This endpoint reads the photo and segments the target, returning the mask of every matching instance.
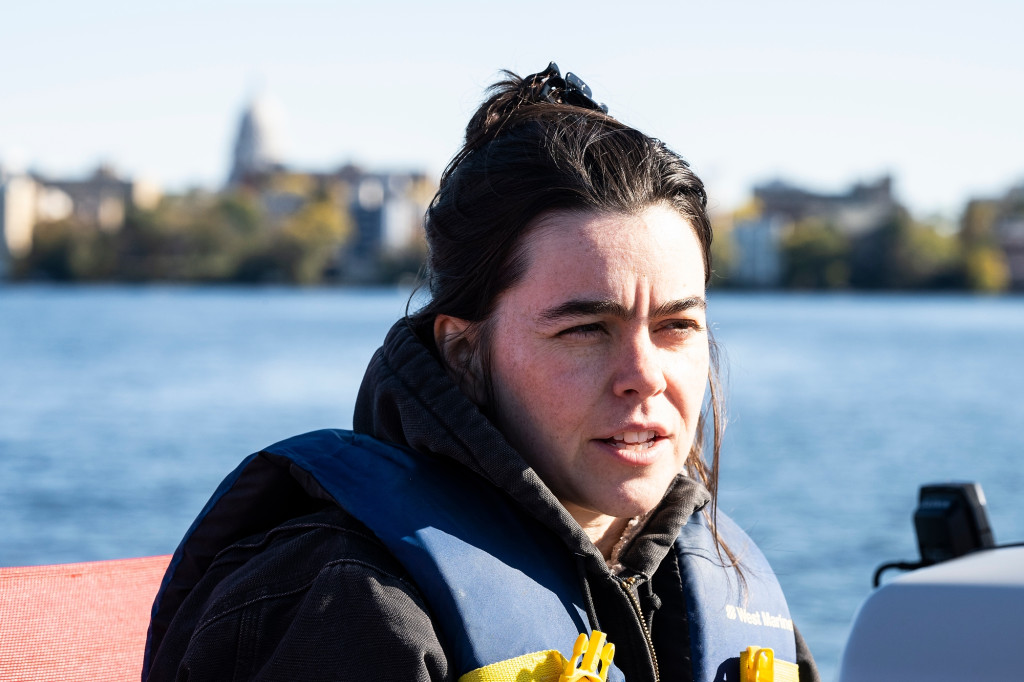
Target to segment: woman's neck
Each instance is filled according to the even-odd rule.
[[[610,558],[613,550],[623,534],[631,519],[627,518],[617,518],[582,508],[572,504],[563,504],[567,510],[579,524],[590,540],[597,548],[606,560]]]

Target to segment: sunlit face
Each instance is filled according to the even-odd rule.
[[[490,354],[496,413],[499,427],[575,518],[631,517],[650,511],[660,501],[673,477],[684,468],[695,434],[708,375],[709,349],[705,312],[705,275],[700,245],[690,224],[672,209],[657,204],[637,215],[551,213],[527,236],[528,269],[519,283],[500,297],[491,322]]]

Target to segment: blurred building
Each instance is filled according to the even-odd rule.
[[[146,209],[154,207],[162,196],[159,187],[150,182],[121,179],[110,167],[101,166],[89,177],[83,180],[51,179],[35,173],[8,173],[0,169],[0,261],[6,262],[27,255],[31,249],[34,230],[39,223],[73,220],[81,225],[107,231],[117,231],[123,226],[126,213],[133,206]]]
[[[877,229],[893,216],[899,207],[893,195],[891,176],[884,176],[873,183],[857,183],[845,192],[831,194],[811,191],[780,180],[771,181],[754,187],[754,202],[758,208],[756,216],[737,221],[732,232],[734,256],[729,280],[736,285],[763,288],[778,286],[781,282],[784,267],[781,245],[786,234],[796,223],[809,219],[816,219],[828,224],[841,234],[853,238],[864,236]]]
[[[268,97],[264,95],[251,100],[241,114],[233,150],[231,168],[228,180],[229,187],[237,186],[262,175],[282,170],[283,116],[279,107]]]
[[[848,236],[859,236],[872,231],[892,216],[898,207],[892,192],[892,180],[890,176],[885,176],[873,183],[856,183],[846,192],[834,194],[813,192],[778,180],[754,187],[754,195],[762,210],[762,215],[776,217],[793,224],[808,218],[816,218],[832,224],[838,231]]]
[[[1003,227],[1004,235],[1003,249],[1006,256],[1009,271],[1011,288],[1024,291],[1024,218],[1017,217],[1016,221],[1005,223]]]
[[[769,288],[777,286],[781,283],[783,263],[779,246],[786,222],[778,216],[760,216],[756,218],[736,222],[732,232],[734,251],[733,261],[730,274],[730,282],[742,287]]]
[[[31,177],[24,174],[7,173],[0,169],[0,275],[5,275],[11,258],[18,258],[27,254],[31,248],[32,236],[39,204],[39,185]]]
[[[47,189],[59,191],[69,198],[72,215],[80,223],[97,227],[103,231],[111,232],[118,231],[123,225],[127,211],[132,207],[151,209],[155,207],[163,194],[154,183],[120,178],[110,166],[102,165],[84,180],[49,180],[37,176],[37,181]]]
[[[1024,183],[1008,190],[1003,196],[993,199],[976,198],[969,201],[965,209],[961,225],[961,238],[970,243],[990,244],[1002,252],[1009,277],[1009,287],[1019,290],[1024,289]]]
[[[423,217],[434,189],[425,174],[413,172],[362,173],[354,179],[349,210],[354,220],[355,232],[353,240],[347,245],[343,254],[345,269],[354,280],[370,280],[374,278],[374,267],[383,259],[399,257],[420,242]]]
[[[379,279],[387,263],[422,255],[422,219],[437,186],[424,173],[416,171],[369,171],[349,163],[334,171],[322,172],[291,168],[282,162],[280,148],[282,115],[263,98],[250,103],[241,115],[233,151],[228,186],[228,191],[248,191],[256,194],[262,207],[271,218],[281,219],[299,213],[310,201],[329,199],[350,217],[353,228],[352,236],[340,249],[332,266],[333,275],[348,281],[367,282]]]
[[[1013,289],[1024,290],[1024,186],[1010,192],[1013,197],[1008,203],[1007,210],[1000,217],[996,224],[996,233],[999,244],[1005,256],[1010,278],[1010,285]]]

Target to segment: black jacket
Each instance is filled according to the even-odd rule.
[[[449,680],[454,676],[421,594],[397,561],[364,526],[341,509],[324,502],[305,500],[288,504],[295,517],[222,550],[183,603],[165,635],[153,639],[147,648],[148,680]],[[668,551],[683,521],[710,500],[707,491],[692,479],[677,475],[658,508],[618,558],[625,571],[637,578],[632,595],[626,593],[586,535],[522,458],[453,383],[433,353],[401,321],[395,325],[369,365],[357,400],[354,429],[384,440],[445,456],[483,476],[562,538],[568,551],[578,555],[581,577],[592,600],[593,627],[603,630],[616,645],[615,662],[629,680],[689,680],[688,633],[678,565]],[[811,655],[797,632],[801,680],[818,680]]]

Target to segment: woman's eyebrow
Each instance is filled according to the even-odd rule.
[[[610,315],[627,319],[631,314],[631,310],[619,302],[610,300],[572,299],[542,311],[537,318],[543,322],[554,322],[569,318],[592,316]]]
[[[544,310],[538,315],[538,319],[542,322],[550,323],[569,318],[609,315],[623,319],[631,319],[635,314],[635,310],[624,305],[617,301],[602,299],[573,299]],[[706,309],[706,301],[701,295],[665,302],[653,311],[651,317],[663,317],[681,313],[695,308]]]
[[[702,296],[691,297],[669,301],[661,305],[653,312],[651,316],[656,318],[665,317],[685,312],[696,308],[702,310],[706,310],[706,299]]]

